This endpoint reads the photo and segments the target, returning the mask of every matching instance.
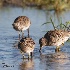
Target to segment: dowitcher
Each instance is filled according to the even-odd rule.
[[[23,54],[23,59],[24,57],[24,53],[28,53],[28,60],[30,57],[30,55],[32,59],[32,55],[35,45],[35,43],[33,39],[29,37],[25,37],[23,38],[22,38],[18,44],[18,48],[19,48],[21,53]]]
[[[59,30],[51,30],[47,32],[44,36],[44,38],[43,36],[40,40],[39,38],[40,50],[38,51],[41,51],[42,47],[45,46],[56,46],[56,47],[55,51],[59,51],[60,49],[60,47],[63,43],[64,45],[64,41],[65,42],[69,39],[70,35],[70,32],[69,31]]]
[[[17,31],[19,31],[19,40],[20,38],[20,32],[22,32],[22,38],[23,36],[23,32],[24,30],[28,30],[28,38],[29,36],[29,29],[31,22],[29,18],[25,16],[20,16],[15,19],[13,24],[12,24],[14,29]]]

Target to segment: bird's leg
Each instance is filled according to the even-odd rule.
[[[22,30],[22,39],[24,36],[24,32]]]
[[[20,30],[19,32],[19,42],[20,40]]]
[[[61,44],[64,45],[64,43]]]
[[[20,49],[20,51],[23,56],[23,60],[25,58],[24,54]]]
[[[58,45],[55,50],[55,52],[59,52],[60,51],[60,47]]]
[[[28,61],[30,57],[30,52],[28,55]]]
[[[21,55],[23,55],[23,59],[25,59],[24,53]]]
[[[33,55],[33,54],[34,53],[30,52],[31,60]]]
[[[29,28],[27,29],[28,33],[28,38],[29,36]]]

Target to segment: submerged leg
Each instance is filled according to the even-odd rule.
[[[29,28],[27,29],[28,33],[28,38],[29,36]]]
[[[60,51],[60,47],[58,47],[60,46],[56,47],[55,52],[59,52]]]
[[[20,49],[20,51],[23,56],[23,60],[25,58],[24,54]]]

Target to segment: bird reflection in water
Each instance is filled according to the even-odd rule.
[[[34,64],[33,60],[23,60],[21,64],[20,65],[20,70],[34,70]]]
[[[64,66],[69,62],[68,55],[67,53],[61,52],[54,52],[56,53],[42,55],[41,53],[40,62],[42,68],[42,64],[44,66],[46,66],[46,70],[50,69],[51,70],[51,69],[54,70],[65,70],[63,69],[67,66]]]
[[[55,62],[61,64],[65,64],[67,62],[67,58],[68,58],[66,53],[60,52],[55,52],[57,53],[50,54],[46,57],[49,58],[50,56],[50,60],[51,62]],[[48,60],[49,60],[49,59],[48,58]]]

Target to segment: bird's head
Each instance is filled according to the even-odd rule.
[[[40,49],[39,51],[41,51],[42,47],[46,46],[48,43],[47,39],[43,37],[39,39]]]
[[[15,28],[16,24],[12,23],[14,24],[12,24],[13,28]]]

